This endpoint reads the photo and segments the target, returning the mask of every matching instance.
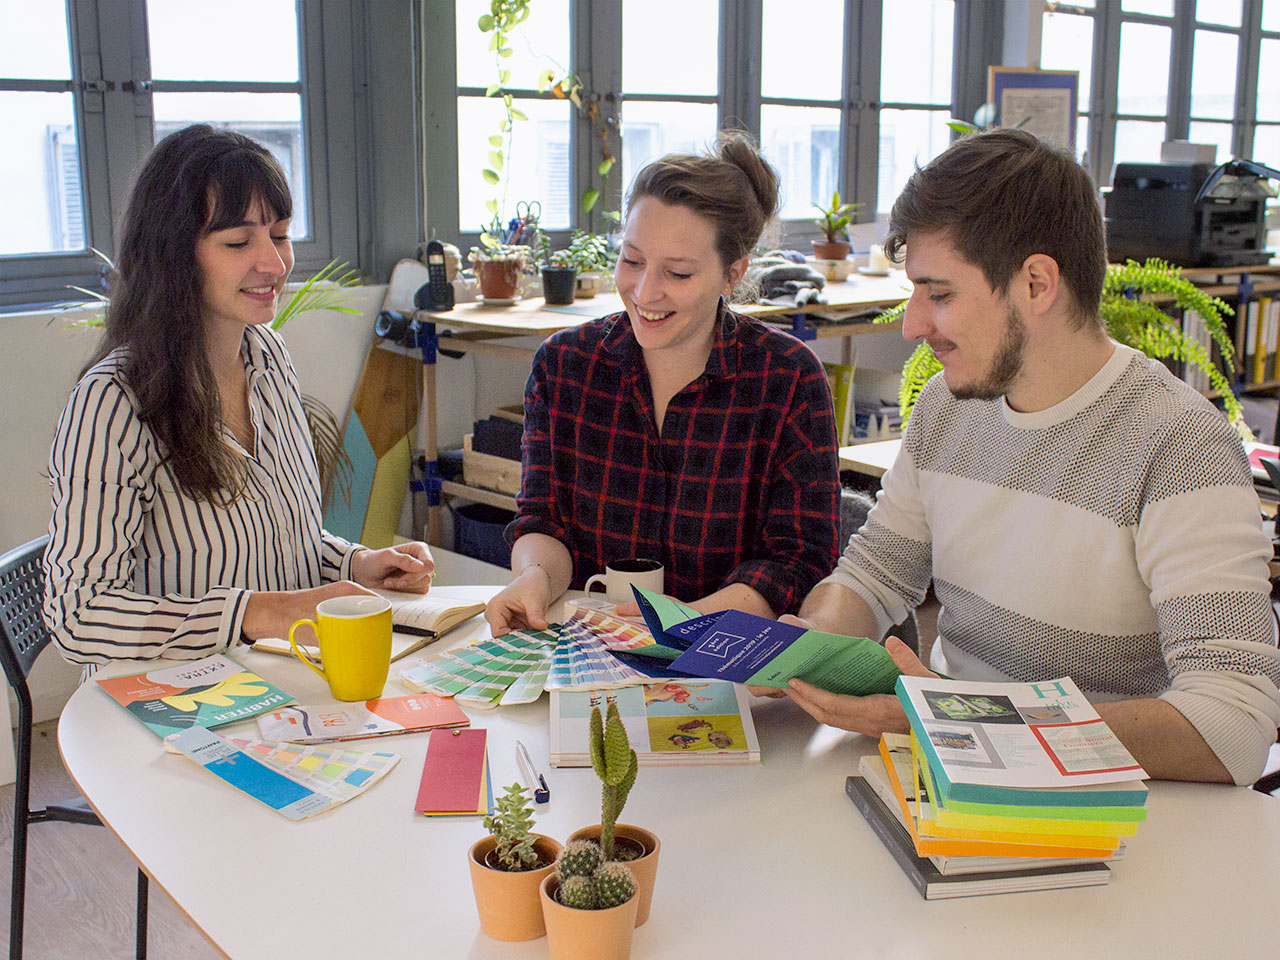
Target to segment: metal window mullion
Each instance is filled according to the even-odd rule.
[[[882,50],[882,0],[845,0],[845,30],[843,55],[844,96],[841,131],[842,171],[845,194],[863,204],[855,213],[855,222],[870,222],[876,218],[880,124],[880,78]]]
[[[1239,60],[1237,73],[1235,123],[1232,143],[1234,156],[1244,158],[1252,157],[1257,124],[1257,98],[1258,76],[1260,64],[1262,0],[1246,0],[1243,12]]]
[[[302,94],[305,83],[301,80],[295,82],[251,81],[210,81],[164,80],[153,79],[149,81],[153,92],[206,92],[229,93],[283,93]],[[299,21],[304,20],[303,7],[299,6]],[[300,63],[300,72],[305,73],[305,66]]]
[[[958,0],[956,8],[955,41],[953,69],[952,102],[953,116],[965,119],[972,118],[977,110],[986,100],[988,65],[1001,62],[1003,54],[1004,20],[1001,5],[988,3],[981,0]]]
[[[1097,121],[1090,124],[1090,140],[1093,151],[1090,160],[1090,167],[1097,183],[1102,186],[1110,182],[1110,173],[1114,160],[1118,99],[1118,71],[1121,17],[1120,3],[1103,4],[1095,16],[1093,90]]]
[[[458,131],[458,102],[455,4],[416,0],[419,39],[418,66],[421,80],[416,89],[416,110],[422,133],[425,187],[424,215],[428,236],[435,230],[445,240],[460,230]]]
[[[1187,139],[1190,119],[1191,84],[1193,66],[1195,31],[1194,0],[1175,0],[1175,11],[1172,25],[1170,75],[1168,79],[1166,121],[1166,139]]]
[[[309,238],[295,244],[300,272],[314,272],[336,256],[334,237],[341,234],[346,242],[341,258],[369,269],[371,265],[356,244],[358,233],[355,214],[345,217],[340,228],[335,224],[334,206],[340,203],[353,210],[356,199],[357,172],[351,144],[338,145],[343,138],[330,136],[331,112],[337,126],[354,132],[351,72],[351,36],[356,15],[338,6],[304,2],[296,3],[299,81],[282,85],[300,97],[301,140],[306,181],[302,196],[294,199],[305,203],[309,220]],[[345,149],[344,158],[328,156],[332,148]],[[155,82],[156,91],[163,91],[160,81]],[[218,87],[229,91],[231,83]],[[258,92],[242,88],[239,92]],[[345,89],[338,86],[344,80]]]
[[[623,191],[626,185],[621,183],[621,137],[618,123],[608,121],[618,119],[620,104],[622,48],[622,4],[590,0],[572,0],[570,7],[570,63],[584,86],[583,95],[598,98],[597,107],[606,125],[608,147],[616,162],[608,177],[598,174],[600,158],[595,127],[585,115],[576,112],[571,129],[570,160],[570,195],[572,199],[570,226],[594,232],[608,230],[602,214],[606,210],[621,210]],[[591,211],[583,211],[580,199],[588,188],[599,189],[600,195]]]
[[[744,129],[758,139],[761,135],[760,107],[762,102],[762,68],[763,0],[719,0],[719,22],[717,112],[717,128],[722,129],[730,125]]]

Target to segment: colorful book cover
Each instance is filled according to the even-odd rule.
[[[1038,805],[1143,805],[1146,795],[1145,772],[1072,681],[1065,677],[1033,683],[946,680],[941,678],[899,676],[896,691],[943,797],[975,802]],[[1048,797],[1043,790],[1071,788]]]
[[[831,692],[856,695],[892,692],[899,671],[882,645],[871,640],[823,633],[732,609],[673,623],[672,601],[653,592],[632,587],[651,633],[664,644],[683,650],[668,667],[685,675],[782,688],[795,676]]]
[[[598,690],[553,690],[551,694],[549,763],[559,767],[589,766],[588,719],[593,705],[605,710],[609,702],[616,703],[632,748],[636,750],[639,764],[655,765],[671,763],[758,763],[761,753],[750,710],[748,693],[740,687],[723,681],[663,680],[648,684]]]
[[[290,705],[260,716],[258,720],[260,734],[263,740],[309,743],[367,738],[419,731],[439,727],[467,726],[470,720],[453,701],[430,693],[409,696],[373,699],[362,704],[339,702],[308,706]]]
[[[398,762],[399,756],[388,753],[361,753],[340,748],[312,747],[296,748],[249,739],[225,738],[203,727],[190,727],[165,737],[167,747],[188,757],[221,779],[291,820],[303,820],[351,799],[378,783]]]
[[[161,737],[192,727],[213,727],[250,717],[292,701],[293,697],[225,655],[216,655],[176,666],[162,667],[131,675],[96,679],[101,689]]]

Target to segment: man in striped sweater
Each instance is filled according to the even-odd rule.
[[[956,679],[1035,680],[1071,675],[1148,773],[1158,778],[1250,783],[1260,774],[1280,723],[1280,659],[1267,573],[1272,547],[1260,529],[1258,504],[1239,437],[1217,410],[1159,363],[1108,338],[1097,312],[1107,260],[1096,187],[1072,157],[1021,131],[1002,130],[963,139],[913,176],[892,209],[887,248],[896,258],[905,247],[905,268],[914,286],[904,319],[904,336],[928,341],[944,370],[926,385],[910,418],[902,447],[863,530],[852,537],[834,572],[809,594],[799,614],[805,623],[832,632],[879,638],[923,599],[931,579],[941,606],[932,667]],[[821,721],[874,736],[907,727],[895,696],[842,697],[796,680],[788,695]],[[929,673],[904,644],[890,638],[886,646],[905,673]]]

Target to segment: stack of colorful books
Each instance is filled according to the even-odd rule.
[[[1108,883],[1110,868],[1146,817],[1146,774],[1069,678],[1037,683],[988,683],[902,676],[895,688],[910,721],[911,735],[884,735],[878,756],[865,757],[846,787],[850,796],[926,899]]]

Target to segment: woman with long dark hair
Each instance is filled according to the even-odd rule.
[[[45,618],[65,658],[88,666],[114,659],[197,658],[260,638],[285,636],[293,620],[312,616],[321,599],[382,588],[425,593],[435,568],[426,544],[416,542],[370,550],[323,531],[317,468],[296,377],[282,339],[269,328],[294,259],[288,232],[292,200],[282,170],[264,147],[239,134],[198,124],[170,134],[155,147],[138,176],[126,210],[102,343],[76,385],[60,420],[49,459],[53,506],[46,566]]]

